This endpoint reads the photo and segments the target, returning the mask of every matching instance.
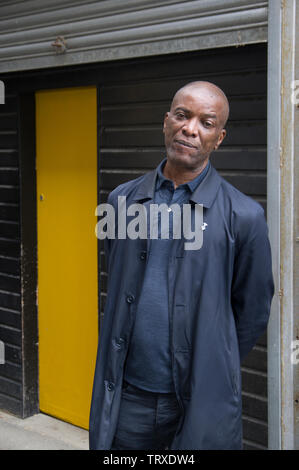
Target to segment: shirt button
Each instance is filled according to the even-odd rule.
[[[111,382],[110,381],[107,385],[107,390],[109,391],[113,391],[114,389],[114,384]]]
[[[127,303],[133,303],[135,299],[133,295],[128,295],[126,299]]]
[[[146,253],[147,255],[146,251],[142,251],[140,254],[140,258],[141,260],[145,260],[146,258]]]

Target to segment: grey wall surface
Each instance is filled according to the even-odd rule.
[[[260,0],[182,0],[178,1],[172,0],[104,0],[100,1],[80,0],[16,0],[0,2],[0,73],[19,70],[25,70],[137,57],[174,53],[267,41],[267,9],[268,1]],[[58,52],[64,49],[52,45],[58,37],[63,37],[67,48],[62,54]]]
[[[296,351],[297,349],[294,377],[294,448],[299,450],[299,4],[297,1],[296,10],[296,25],[295,70],[295,76],[298,81],[298,84],[296,96],[296,105],[294,121],[294,146],[295,150],[294,163],[295,167],[294,174],[294,193],[295,197],[294,206],[294,224],[296,237],[294,259],[294,291],[295,295],[294,300],[294,309],[297,313],[295,317],[293,337],[296,342]]]
[[[267,160],[268,176],[267,180],[268,208],[268,223],[273,256],[273,270],[275,285],[275,291],[268,328],[268,401],[269,449],[293,450],[298,448],[299,438],[298,434],[299,392],[299,303],[298,299],[299,287],[298,264],[299,260],[299,207],[298,202],[299,162],[298,158],[299,132],[299,82],[298,27],[299,23],[298,10],[299,4],[297,0],[285,0],[281,2],[270,1],[269,6],[268,71],[268,156]]]

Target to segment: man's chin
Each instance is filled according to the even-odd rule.
[[[170,152],[167,154],[167,158],[172,165],[175,166],[179,167],[183,169],[190,170],[190,171],[198,169],[200,167],[207,161],[208,157],[205,157],[197,155],[196,156],[181,152],[181,153],[174,152]]]

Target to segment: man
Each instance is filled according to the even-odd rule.
[[[271,256],[264,213],[260,205],[240,192],[220,177],[209,161],[210,153],[217,149],[226,135],[225,126],[229,113],[228,99],[217,86],[208,82],[192,82],[178,91],[164,120],[166,156],[156,170],[116,188],[109,196],[108,201],[116,212],[116,222],[121,220],[118,207],[119,197],[125,198],[127,207],[138,203],[148,214],[152,204],[167,204],[170,213],[174,207],[190,207],[195,237],[201,232],[202,242],[196,249],[186,249],[184,236],[174,236],[174,215],[170,222],[171,237],[163,238],[159,219],[154,219],[158,229],[158,237],[150,237],[152,228],[147,228],[147,237],[106,239],[106,251],[109,279],[103,326],[100,335],[90,419],[90,448],[95,449],[242,449],[241,360],[247,355],[266,328],[273,292]],[[203,208],[203,223],[198,227],[195,214],[197,206]]]

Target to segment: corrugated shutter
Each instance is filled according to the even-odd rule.
[[[220,86],[227,94],[232,109],[227,127],[228,134],[219,150],[212,155],[211,160],[222,176],[239,189],[256,200],[266,209],[266,119],[267,57],[266,48],[261,46],[249,46],[241,48],[206,51],[196,54],[189,54],[140,63],[136,62],[131,66],[117,68],[117,74],[113,74],[113,69],[100,91],[100,202],[105,202],[110,191],[118,185],[143,174],[156,166],[164,156],[164,139],[162,131],[163,114],[168,110],[173,93],[181,86],[190,81],[198,79],[208,80]],[[242,363],[244,448],[249,449],[267,449],[267,340],[266,333]],[[103,316],[106,293],[107,277],[103,250],[101,250],[101,311]]]
[[[0,8],[0,72],[32,69],[111,60],[125,58],[182,52],[233,45],[242,45],[250,43],[267,41],[267,0],[255,0],[251,2],[247,0],[160,0],[112,0],[94,1],[82,0],[42,0],[16,0],[12,2],[2,2]],[[66,45],[66,52],[59,54],[52,45],[58,36],[64,37]]]
[[[38,411],[37,341],[36,294],[36,236],[33,204],[36,204],[35,171],[35,147],[34,132],[35,124],[34,120],[35,110],[34,104],[25,96],[20,97],[17,88],[6,80],[5,95],[5,104],[0,104],[0,341],[4,343],[5,355],[4,365],[0,363],[0,408],[22,417],[30,416]],[[25,184],[20,184],[20,180],[27,182],[30,192],[25,189]],[[31,102],[26,107],[26,117],[22,111],[26,102]],[[21,122],[25,123],[22,127]]]
[[[5,363],[0,366],[0,409],[4,408],[21,415],[22,409],[22,359],[21,355],[22,339],[21,329],[22,325],[21,316],[21,292],[20,269],[20,234],[19,211],[19,182],[18,149],[17,114],[18,99],[16,93],[12,93],[7,88],[5,99],[5,105],[0,105],[0,340],[5,344]]]

